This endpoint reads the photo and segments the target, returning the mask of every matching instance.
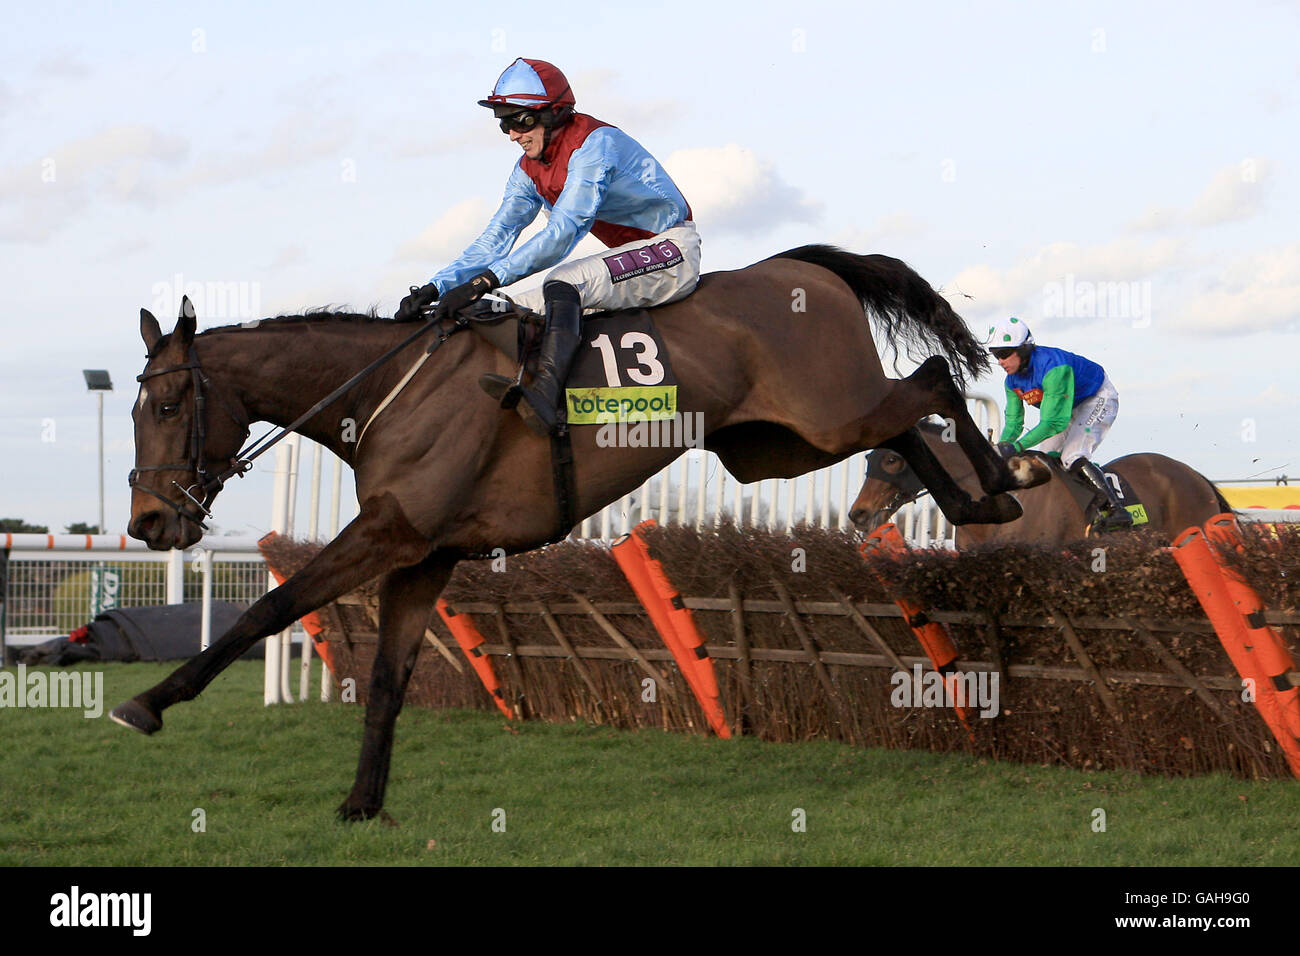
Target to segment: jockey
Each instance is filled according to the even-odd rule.
[[[1059,349],[1037,346],[1025,322],[1012,316],[992,324],[985,345],[1007,374],[1005,383],[1007,404],[1004,429],[997,450],[1007,459],[1033,446],[1058,457],[1066,469],[1085,478],[1096,491],[1100,505],[1100,529],[1106,531],[1131,528],[1134,522],[1099,468],[1089,459],[1118,415],[1118,393],[1101,366],[1081,356]],[[1025,402],[1040,408],[1040,421],[1034,428],[1023,434]]]
[[[556,425],[559,395],[581,339],[582,310],[645,308],[681,299],[693,291],[699,279],[700,243],[688,203],[659,163],[624,132],[588,115],[574,112],[575,96],[558,68],[542,60],[518,58],[501,74],[490,96],[478,104],[492,110],[503,132],[524,151],[507,181],[503,202],[480,236],[456,259],[402,301],[396,318],[406,318],[438,300],[437,317],[453,314],[491,290],[548,269],[543,285],[514,297],[517,304],[546,316],[537,377],[520,393],[509,376],[484,375],[479,384],[505,408],[515,407],[536,434],[548,435]],[[589,231],[609,248],[605,252],[559,265]],[[516,239],[544,208],[549,221],[539,233],[515,249]]]

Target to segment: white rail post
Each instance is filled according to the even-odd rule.
[[[287,526],[287,501],[288,479],[291,457],[290,448],[282,442],[276,449],[271,525],[271,530],[285,535]],[[269,705],[282,702],[280,691],[280,659],[281,641],[279,635],[273,635],[265,639],[264,684],[264,704]],[[277,586],[274,576],[267,572],[268,590]]]
[[[686,459],[683,457],[678,459],[681,464],[681,479],[677,485],[677,523],[686,528],[686,484],[690,479],[690,468],[686,467]],[[669,468],[673,467],[669,464]]]
[[[200,645],[200,651],[205,650],[209,647],[211,640],[211,629],[214,552],[206,547],[201,553],[200,570],[202,577],[202,599]]]
[[[719,459],[718,476],[718,488],[715,489],[714,504],[714,522],[720,522],[723,518],[723,514],[727,493],[727,471],[722,466],[722,459]]]
[[[291,454],[288,480],[286,536],[292,537],[295,531],[295,525],[299,470],[301,458],[301,436],[295,433],[287,439]],[[292,624],[280,634],[281,649],[279,662],[280,668],[280,695],[283,702],[292,702],[294,698],[290,683],[290,671],[292,644]]]
[[[699,471],[696,504],[696,519],[695,526],[697,530],[703,528],[705,520],[708,475],[709,469],[706,454],[703,450],[693,449],[686,454],[693,456],[697,462]]]
[[[668,523],[669,505],[669,476],[667,468],[659,473],[659,497],[658,512],[656,518],[658,524],[665,527]]]
[[[184,580],[184,552],[173,548],[168,554],[166,569],[166,603],[170,605],[182,604],[184,600],[183,584]]]
[[[323,449],[320,444],[313,442],[312,473],[310,496],[309,539],[315,541],[319,539],[319,515]]]
[[[334,456],[333,460],[329,535],[331,540],[338,536],[339,531],[341,499],[342,471],[343,463],[341,458]],[[325,702],[332,701],[334,696],[334,686],[331,673],[322,659],[320,690],[320,701]]]
[[[819,526],[823,528],[828,527],[829,523],[831,499],[831,469],[823,469],[822,478],[822,492],[821,509]]]
[[[330,539],[337,537],[339,529],[341,498],[342,471],[343,463],[339,457],[334,458],[331,504]]]

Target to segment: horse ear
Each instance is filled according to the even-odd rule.
[[[183,348],[187,347],[192,340],[196,329],[196,314],[193,306],[188,297],[184,296],[182,302],[176,328],[174,332]]]
[[[142,338],[147,348],[148,352],[152,352],[156,344],[162,336],[161,330],[157,320],[148,310],[141,308],[140,313],[140,325]]]

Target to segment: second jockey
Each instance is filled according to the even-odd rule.
[[[537,375],[520,395],[510,377],[484,374],[479,384],[505,407],[515,405],[529,427],[540,436],[550,433],[556,424],[559,395],[579,344],[583,309],[647,308],[681,299],[693,291],[699,279],[700,242],[688,203],[661,165],[638,143],[619,129],[575,110],[575,96],[562,72],[546,61],[518,58],[501,74],[490,96],[478,104],[492,110],[501,128],[524,151],[507,180],[504,199],[482,234],[456,259],[402,301],[396,318],[407,318],[438,300],[437,316],[451,315],[497,287],[549,269],[542,287],[514,296],[516,303],[546,317]],[[589,232],[610,248],[604,252],[559,265]],[[518,236],[545,208],[549,221],[539,233],[515,248]]]
[[[1118,415],[1118,394],[1102,366],[1069,351],[1036,345],[1028,326],[1016,316],[999,320],[991,326],[985,345],[1004,371],[1007,404],[1004,429],[997,450],[1008,458],[1036,445],[1040,450],[1059,456],[1064,468],[1085,478],[1101,503],[1098,528],[1105,532],[1133,527],[1133,520],[1098,466],[1089,459]],[[1023,434],[1025,403],[1040,409],[1039,424]]]

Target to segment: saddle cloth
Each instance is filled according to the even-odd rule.
[[[582,322],[582,338],[566,381],[565,398],[567,422],[572,425],[671,420],[677,412],[678,382],[665,344],[646,309],[632,309],[590,314]],[[543,316],[519,308],[503,317],[517,321],[516,358],[529,374],[535,374],[544,328]],[[498,338],[498,348],[504,348],[504,341]]]

